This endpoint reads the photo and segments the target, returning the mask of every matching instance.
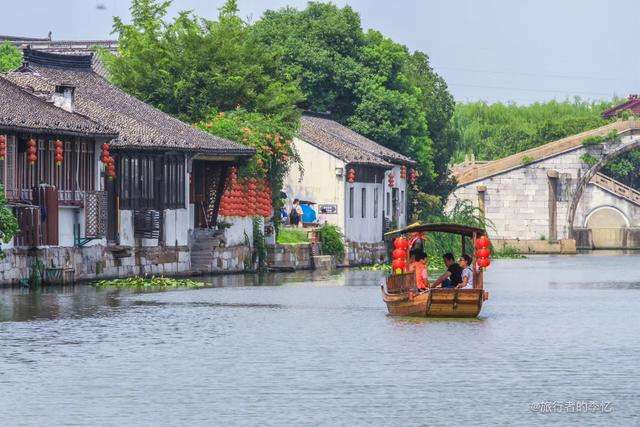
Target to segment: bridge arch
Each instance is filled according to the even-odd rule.
[[[612,225],[622,227],[628,227],[632,224],[625,213],[617,207],[609,205],[601,205],[590,210],[585,217],[584,224],[584,228],[593,228],[600,225]]]
[[[640,147],[640,131],[634,129],[630,129],[619,133],[617,138],[603,143],[600,153],[596,153],[598,161],[586,170],[579,180],[573,192],[567,215],[568,235],[570,237],[574,235],[573,231],[576,211],[582,197],[585,189],[596,174],[603,169],[607,163],[619,156]],[[628,218],[623,215],[627,221],[628,223]]]

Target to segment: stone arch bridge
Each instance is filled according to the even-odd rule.
[[[461,200],[466,200],[477,206],[486,217],[494,243],[510,244],[526,252],[573,252],[578,248],[640,248],[640,191],[628,187],[600,173],[605,164],[621,154],[640,147],[640,121],[619,121],[609,125],[565,138],[496,161],[456,165],[453,172],[458,184],[447,202],[449,207]]]

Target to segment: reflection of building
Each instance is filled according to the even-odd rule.
[[[378,144],[323,115],[317,114],[304,114],[301,120],[299,136],[294,141],[302,162],[301,169],[293,166],[285,180],[285,191],[290,199],[296,198],[315,202],[318,210],[326,209],[329,222],[341,227],[348,242],[375,243],[382,241],[383,226],[402,226],[406,224],[407,212],[407,182],[408,168],[415,164],[413,160]]]
[[[24,53],[25,62],[20,70],[0,75],[0,133],[7,141],[7,156],[0,164],[0,181],[21,223],[21,233],[13,241],[16,246],[49,248],[48,265],[75,267],[80,276],[171,273],[190,270],[189,230],[215,225],[221,190],[230,166],[251,155],[253,150],[232,142],[200,131],[128,95],[93,72],[91,55],[61,55],[27,49]],[[75,251],[51,252],[52,247],[75,248]],[[115,176],[109,176],[108,157],[114,158],[111,169]]]

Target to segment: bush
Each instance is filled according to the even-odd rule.
[[[318,231],[320,241],[323,255],[332,255],[339,259],[344,258],[345,252],[345,247],[343,241],[343,236],[339,228],[335,225],[329,224],[324,224]]]

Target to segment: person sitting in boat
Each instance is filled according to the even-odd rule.
[[[425,290],[429,287],[428,274],[428,263],[426,254],[421,250],[412,250],[410,253],[410,261],[408,269],[409,272],[415,272],[416,286],[420,291]]]
[[[472,261],[470,256],[464,253],[459,260],[458,263],[462,269],[461,277],[462,281],[459,285],[455,286],[460,289],[473,289],[473,271],[471,267]]]
[[[443,256],[444,262],[448,270],[438,278],[434,283],[434,287],[450,288],[454,288],[462,282],[462,269],[459,264],[455,262],[455,256],[451,253],[445,253]]]

